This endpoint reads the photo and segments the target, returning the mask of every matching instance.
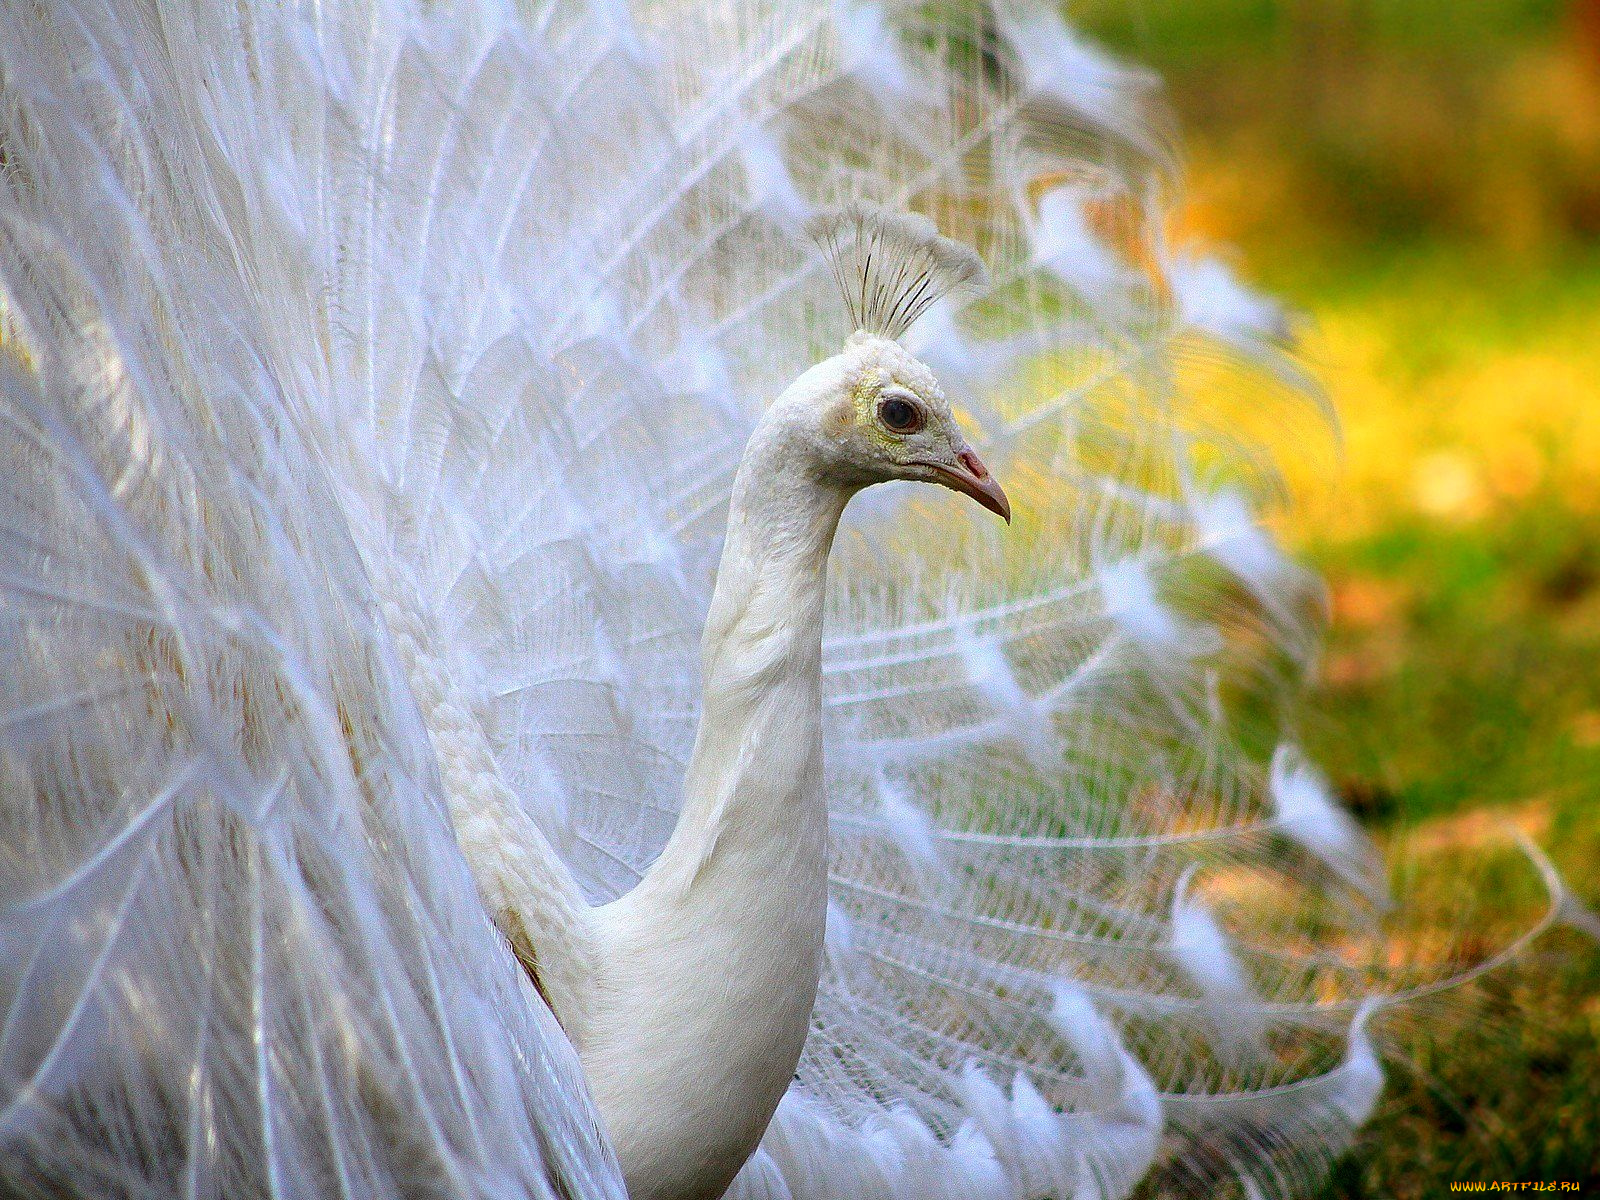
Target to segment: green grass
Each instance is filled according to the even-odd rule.
[[[1238,245],[1247,272],[1315,318],[1309,346],[1345,426],[1340,482],[1327,484],[1328,455],[1289,467],[1304,501],[1283,532],[1326,576],[1335,605],[1320,679],[1308,700],[1302,735],[1348,804],[1379,839],[1420,856],[1415,896],[1485,951],[1511,937],[1539,901],[1529,870],[1493,847],[1493,832],[1509,823],[1533,836],[1584,900],[1600,908],[1600,296],[1600,4],[1593,0],[1184,0],[1073,0],[1072,16],[1127,60],[1152,65],[1165,77],[1187,148],[1187,206],[1175,230]],[[1571,931],[1539,941],[1516,969],[1496,974],[1390,1032],[1399,1049],[1378,1114],[1324,1189],[1327,1200],[1449,1196],[1452,1181],[1570,1182],[1600,1188],[1600,949]]]
[[[1462,528],[1402,517],[1352,541],[1326,540],[1313,555],[1338,595],[1366,594],[1360,620],[1336,619],[1329,642],[1328,678],[1314,695],[1308,742],[1347,802],[1375,832],[1395,839],[1460,836],[1460,921],[1482,923],[1489,945],[1506,940],[1535,900],[1524,876],[1477,860],[1475,837],[1503,821],[1530,831],[1590,905],[1600,900],[1593,866],[1600,861],[1600,566],[1600,527],[1548,495]],[[1580,935],[1562,932],[1537,943],[1525,961],[1453,1000],[1432,1027],[1401,1039],[1412,1065],[1390,1070],[1390,1089],[1359,1150],[1337,1170],[1324,1195],[1331,1198],[1443,1196],[1457,1179],[1600,1183],[1600,953]]]
[[[1559,0],[1476,0],[1468,5],[1455,0],[1323,0],[1313,3],[1272,0],[1190,0],[1182,4],[1112,0],[1069,0],[1067,10],[1077,23],[1129,55],[1168,72],[1196,63],[1208,65],[1247,56],[1266,61],[1313,32],[1333,28],[1357,30],[1364,45],[1388,51],[1413,50],[1427,53],[1477,56],[1538,36],[1559,23],[1567,6]]]
[[[1326,544],[1315,555],[1336,588],[1352,579],[1378,582],[1396,610],[1371,626],[1335,625],[1328,654],[1331,681],[1322,687],[1316,747],[1360,812],[1376,819],[1422,820],[1485,804],[1513,805],[1543,800],[1559,808],[1591,806],[1600,798],[1600,636],[1600,527],[1572,517],[1556,499],[1544,498],[1484,527],[1442,528],[1408,518],[1347,544]]]

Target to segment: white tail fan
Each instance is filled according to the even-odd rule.
[[[696,718],[699,642],[734,468],[762,404],[849,332],[826,255],[807,233],[820,212],[833,260],[863,252],[862,205],[921,215],[871,227],[922,247],[850,304],[854,325],[908,338],[940,373],[1019,510],[1009,536],[909,489],[881,488],[854,504],[837,544],[824,663],[833,854],[827,965],[797,1079],[732,1194],[744,1197],[1124,1197],[1148,1173],[1279,1197],[1309,1188],[1371,1110],[1382,1081],[1368,1026],[1453,974],[1391,986],[1368,958],[1273,933],[1261,914],[1314,909],[1346,946],[1374,942],[1374,852],[1285,734],[1244,728],[1241,698],[1292,695],[1315,641],[1320,595],[1254,520],[1278,486],[1268,450],[1235,436],[1225,405],[1182,384],[1198,361],[1265,406],[1307,402],[1278,311],[1213,262],[1161,239],[1165,144],[1147,110],[1148,81],[1093,51],[1044,5],[530,3],[133,4],[62,0],[0,7],[0,1174],[7,1193],[44,1196],[620,1196],[623,1190],[570,1046],[500,934],[537,959],[538,937],[493,925],[511,903],[577,910],[627,892],[671,832]],[[1576,912],[1549,871],[1552,919]]]

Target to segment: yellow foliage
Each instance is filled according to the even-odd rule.
[[[1338,530],[1319,529],[1345,538],[1366,534],[1408,509],[1432,520],[1465,522],[1488,516],[1547,487],[1576,511],[1600,509],[1600,340],[1581,320],[1475,346],[1470,332],[1454,339],[1424,371],[1405,369],[1420,316],[1414,312],[1400,316],[1391,305],[1371,303],[1370,297],[1347,305],[1335,302],[1321,312],[1306,347],[1341,419],[1345,465],[1336,495]],[[1313,500],[1300,521],[1327,521],[1326,484],[1302,477],[1292,482]],[[1435,296],[1440,322],[1455,320],[1447,295]],[[1426,306],[1426,294],[1410,302]]]

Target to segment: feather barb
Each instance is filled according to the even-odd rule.
[[[958,289],[982,287],[988,275],[980,258],[971,248],[939,234],[932,221],[923,216],[854,204],[822,213],[810,223],[809,230],[829,262],[855,329],[889,339],[898,338],[934,302]]]

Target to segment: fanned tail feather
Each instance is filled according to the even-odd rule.
[[[87,5],[0,13],[0,727],[0,1190],[12,1196],[333,1196],[622,1195],[569,1046],[486,922],[445,811],[437,768],[320,448],[329,329],[308,198],[286,174],[310,117],[334,124],[339,107],[297,24],[166,8],[145,17]]]

